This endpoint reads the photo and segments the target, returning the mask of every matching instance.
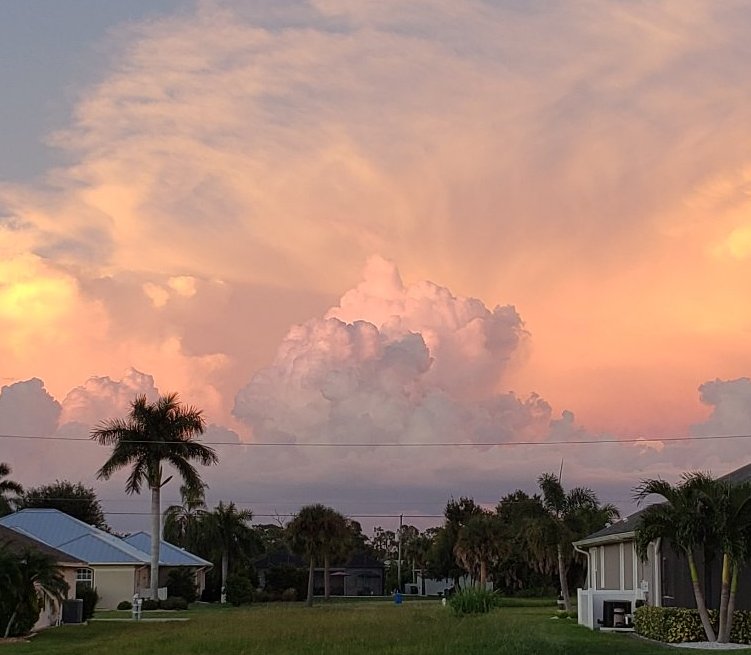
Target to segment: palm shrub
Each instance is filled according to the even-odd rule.
[[[449,598],[448,603],[454,614],[458,616],[487,613],[501,605],[501,596],[495,592],[482,588],[472,587],[460,591]]]

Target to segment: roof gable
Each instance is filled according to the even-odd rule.
[[[212,566],[211,562],[191,553],[168,542],[161,540],[160,545],[160,565],[169,566]],[[125,542],[133,546],[146,553],[150,553],[151,545],[151,536],[142,531],[130,535],[124,538]]]
[[[28,549],[34,550],[50,557],[59,565],[80,566],[86,563],[62,551],[54,548],[36,539],[32,536],[22,531],[0,525],[0,545],[5,545],[12,553],[19,554]]]

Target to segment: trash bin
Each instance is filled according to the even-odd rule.
[[[613,611],[613,628],[622,628],[626,626],[626,620],[625,616],[626,614],[625,609],[619,607],[615,607]]]
[[[401,592],[397,590],[394,595],[394,601],[396,605],[401,605],[403,600]]]
[[[79,624],[83,622],[83,599],[68,599],[63,601],[62,608],[62,622],[65,624]]]

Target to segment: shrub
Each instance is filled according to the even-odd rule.
[[[501,604],[501,597],[497,593],[485,589],[469,588],[461,591],[455,594],[448,599],[448,604],[456,615],[487,613],[492,609],[499,607]]]
[[[84,621],[90,619],[93,615],[97,604],[99,600],[98,594],[95,588],[90,587],[86,585],[78,584],[76,588],[76,598],[83,600],[83,605],[82,612]]]
[[[253,602],[260,603],[264,603],[269,602],[270,598],[269,593],[264,590],[258,590],[253,592]]]
[[[275,593],[280,594],[290,588],[295,588],[296,592],[296,597],[301,599],[306,597],[307,593],[308,571],[286,565],[282,566],[273,567],[267,572],[265,582],[265,590],[271,594]]]
[[[142,599],[142,605],[141,607],[142,611],[149,611],[158,610],[160,606],[159,601],[148,598]]]
[[[132,603],[126,600],[119,603],[118,602],[117,609],[120,610],[131,610],[132,608]]]
[[[254,590],[251,580],[246,576],[238,574],[234,574],[227,577],[226,588],[227,600],[234,605],[237,606],[251,603],[253,599],[253,594]]]
[[[180,597],[184,599],[189,603],[195,602],[197,598],[197,590],[195,582],[195,575],[190,569],[184,568],[177,568],[170,571],[168,575],[167,582],[168,597]]]
[[[281,600],[285,602],[292,602],[298,600],[297,590],[292,587],[283,591],[281,595]]]
[[[669,643],[704,641],[706,637],[697,609],[642,606],[635,609],[634,617],[634,626],[636,633],[648,638]],[[730,641],[738,643],[751,643],[751,611],[745,610],[735,610],[734,615],[734,621],[730,637]],[[710,610],[709,615],[716,632],[718,627],[718,611]]]
[[[26,593],[18,606],[15,602],[7,603],[2,602],[3,598],[0,595],[0,638],[4,634],[7,624],[15,611],[15,616],[9,633],[9,637],[15,637],[24,635],[30,632],[37,620],[39,616],[41,608],[36,593],[33,588]]]
[[[187,600],[181,597],[177,596],[171,596],[164,600],[159,603],[160,608],[164,610],[188,610],[188,604]]]

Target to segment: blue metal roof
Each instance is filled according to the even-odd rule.
[[[150,536],[142,532],[132,535],[126,539],[121,538],[94,527],[55,509],[25,509],[0,518],[0,524],[26,533],[48,545],[90,564],[132,564],[141,565],[150,563]],[[211,563],[163,541],[161,541],[160,565],[173,566],[207,566]]]
[[[212,563],[181,548],[162,540],[160,544],[160,564],[167,566],[212,566]],[[144,532],[138,532],[125,537],[124,541],[144,552],[150,553],[151,545],[151,536]]]

